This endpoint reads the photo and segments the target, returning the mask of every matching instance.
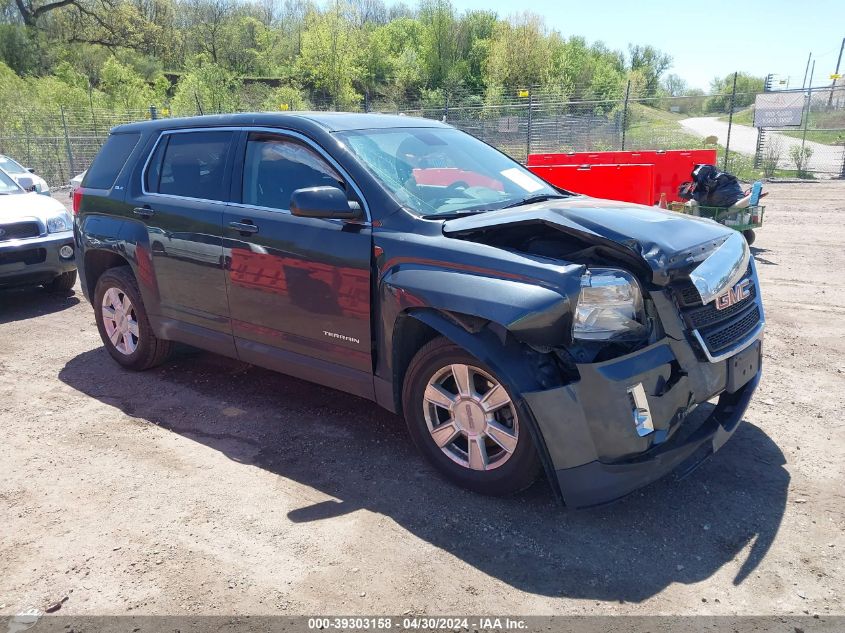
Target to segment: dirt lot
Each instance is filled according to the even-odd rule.
[[[755,244],[769,323],[765,346],[765,377],[760,391],[735,437],[710,461],[684,481],[669,478],[609,507],[572,513],[557,506],[543,482],[517,498],[501,500],[475,496],[444,483],[415,454],[399,419],[362,400],[200,351],[184,349],[164,367],[141,374],[120,370],[101,347],[91,308],[78,293],[59,298],[33,290],[0,293],[0,616],[66,598],[61,614],[329,614],[334,613],[621,614],[844,614],[845,438],[845,182],[769,185],[768,222]]]

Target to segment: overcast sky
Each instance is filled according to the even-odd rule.
[[[812,51],[817,64],[813,85],[823,85],[834,71],[842,39],[845,35],[845,0],[736,0],[732,2],[717,0],[658,1],[654,0],[535,0],[525,3],[508,0],[452,0],[457,10],[493,9],[503,17],[516,11],[529,10],[544,17],[548,26],[560,31],[564,36],[581,35],[592,41],[601,40],[612,48],[626,50],[628,43],[650,44],[673,56],[673,67],[669,70],[685,78],[691,86],[707,90],[711,79],[737,70],[759,75],[778,73],[791,78],[790,87],[802,82],[808,55]]]

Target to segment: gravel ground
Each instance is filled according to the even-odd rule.
[[[183,348],[166,366],[140,374],[121,370],[101,347],[91,308],[80,295],[49,296],[38,290],[0,291],[0,615],[47,606],[65,598],[60,614],[524,614],[843,614],[845,411],[845,182],[769,185],[767,223],[755,245],[767,310],[764,382],[741,427],[720,453],[684,480],[668,478],[608,507],[576,512],[558,508],[544,482],[516,498],[491,500],[444,484],[414,452],[399,419],[359,399],[204,352]]]

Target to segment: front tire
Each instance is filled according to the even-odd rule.
[[[135,277],[128,265],[107,270],[99,279],[95,287],[94,298],[95,318],[100,335],[108,352],[118,363],[127,368],[140,371],[159,365],[168,358],[173,343],[156,337],[150,325]]]
[[[540,462],[528,430],[526,417],[513,393],[492,370],[460,347],[441,337],[433,340],[420,349],[410,363],[403,386],[403,408],[410,435],[418,449],[440,473],[457,485],[484,494],[500,496],[516,493],[530,486],[540,474]]]
[[[44,285],[45,290],[52,293],[67,292],[73,288],[77,280],[77,270],[72,270],[61,274],[49,282]]]
[[[755,231],[751,229],[745,229],[742,233],[746,241],[749,246],[753,245],[754,241],[755,241],[756,237]]]

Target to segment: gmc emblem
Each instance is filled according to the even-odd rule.
[[[747,279],[740,282],[726,292],[718,296],[715,301],[715,306],[717,310],[723,310],[747,298],[750,294],[750,290],[751,280]]]

